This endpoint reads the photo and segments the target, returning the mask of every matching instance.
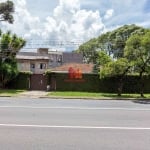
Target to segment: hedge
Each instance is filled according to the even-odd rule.
[[[61,73],[54,73],[56,74],[51,74],[51,76],[55,76],[56,82],[57,87],[56,88],[57,91],[79,91],[96,92],[113,93],[117,93],[119,77],[117,76],[113,77],[109,77],[102,79],[99,78],[99,75],[95,74],[84,74],[83,76],[83,80],[84,78],[85,82],[66,82],[65,79],[67,79],[67,75],[69,74]],[[140,91],[140,81],[138,76],[126,76],[124,79],[123,93],[139,93]],[[144,85],[144,92],[146,93],[150,93],[150,76],[145,76],[143,77]]]
[[[64,73],[57,73],[56,75],[55,73],[56,85],[56,90],[59,91],[82,91],[97,92],[99,91],[99,76],[94,74],[84,74],[82,79],[81,80],[79,79],[80,80],[76,79],[78,80],[72,79],[74,80],[68,80],[68,74]]]
[[[17,76],[16,78],[9,82],[7,86],[11,89],[27,89],[25,90],[29,89],[30,79],[29,81],[30,75],[31,74],[24,72],[20,72]]]
[[[77,91],[96,92],[117,93],[118,83],[119,77],[115,76],[116,77],[110,77],[102,79],[100,79],[98,74],[83,74],[83,78],[80,80],[74,81],[76,80],[68,80],[68,74],[66,73],[50,73],[48,74],[47,75],[47,85],[51,85],[52,90],[61,91]],[[140,89],[140,81],[138,76],[126,76],[124,79],[123,93],[139,93]],[[17,89],[29,89],[29,80],[30,74],[22,73],[21,73],[12,81],[8,84],[9,89],[10,88]],[[143,77],[144,85],[144,93],[150,93],[150,76],[145,76]],[[53,86],[52,83],[55,83],[51,80],[56,80],[56,88],[52,87]]]

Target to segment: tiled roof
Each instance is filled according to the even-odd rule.
[[[22,55],[18,55],[17,54],[16,59],[19,59],[26,60],[24,59],[31,60],[44,59],[49,60],[49,57],[47,56],[32,56]]]
[[[84,73],[92,73],[93,71],[94,64],[88,64],[74,63],[67,63],[69,64],[65,64],[63,65],[52,69],[52,72],[68,72],[69,68],[72,67],[74,69],[79,69]]]
[[[43,59],[49,59],[49,56],[44,54],[34,53],[36,52],[19,52],[16,56],[17,59],[24,59],[24,60],[26,59],[30,60]]]

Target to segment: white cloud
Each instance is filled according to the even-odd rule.
[[[40,19],[37,17],[32,16],[28,10],[26,6],[26,0],[14,0],[15,8],[15,12],[13,16],[14,16],[14,22],[13,24],[9,24],[5,22],[3,22],[3,27],[2,27],[4,31],[9,30],[13,31],[12,32],[17,34],[21,36],[25,36],[25,34],[29,34],[33,29],[39,28],[40,24]]]
[[[58,6],[53,10],[53,14],[49,16],[43,21],[41,21],[39,17],[33,16],[29,11],[27,5],[26,0],[14,0],[15,6],[15,12],[14,17],[15,21],[13,25],[7,24],[9,23],[4,23],[6,27],[2,26],[6,29],[11,29],[11,30],[19,35],[21,35],[27,39],[57,39],[65,41],[78,41],[84,41],[99,35],[100,33],[104,31],[105,27],[101,19],[101,17],[99,11],[88,11],[80,8],[80,0],[60,0]]]
[[[17,7],[26,8],[26,0],[17,0]]]
[[[13,0],[15,7],[15,12],[14,17],[15,21],[13,25],[6,23],[2,23],[2,30],[13,30],[11,31],[28,39],[32,38],[33,39],[49,39],[70,40],[68,41],[79,40],[84,41],[92,38],[98,36],[105,31],[112,29],[115,27],[128,23],[134,23],[138,22],[138,24],[147,25],[148,27],[149,23],[147,20],[150,16],[142,12],[142,9],[146,1],[146,0],[141,1],[131,0],[125,0],[127,1],[119,0],[110,0],[106,1],[102,0],[59,0],[58,4],[49,14],[46,18],[41,18],[42,14],[42,11],[36,10],[38,16],[34,16],[29,9],[29,5],[30,5],[29,1],[32,1],[32,4],[37,3],[32,0],[25,0]],[[94,8],[96,5],[99,10],[90,9],[94,6]],[[41,0],[41,7],[46,4]],[[80,6],[84,4],[88,9]],[[51,5],[51,1],[50,3],[46,5]],[[36,9],[36,5],[35,7],[31,9]],[[0,0],[1,3],[4,0]]]
[[[83,37],[83,39],[89,39],[95,36],[97,36],[102,32],[104,28],[104,24],[102,23],[100,15],[98,11],[92,12],[94,11],[79,10],[75,15],[74,13],[73,21],[74,19],[74,23],[71,26],[71,32],[75,34],[76,38],[80,38]]]
[[[102,30],[103,32],[104,26],[104,24],[102,23],[99,11],[93,11],[81,10],[80,5],[80,1],[78,0],[60,0],[60,2],[58,6],[54,9],[53,18],[56,21],[57,27],[57,33],[59,38],[68,40],[75,39],[79,39],[86,40],[95,36],[99,35]],[[51,24],[51,22],[47,22],[46,25]],[[48,35],[51,36],[51,34]],[[55,30],[56,30],[56,29],[52,29]]]
[[[112,9],[108,9],[106,12],[105,17],[104,15],[104,19],[106,19],[106,20],[112,17],[114,12],[114,10]]]
[[[6,0],[0,0],[0,4],[2,2],[6,2]]]

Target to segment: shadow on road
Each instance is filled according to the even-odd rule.
[[[145,104],[150,104],[150,99],[140,99],[136,100],[133,100],[134,103]]]

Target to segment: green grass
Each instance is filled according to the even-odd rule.
[[[104,99],[110,98],[115,99],[113,98],[117,99],[116,98],[118,99],[125,98],[141,98],[140,95],[141,94],[122,94],[122,96],[120,97],[117,96],[117,94],[109,93],[100,93],[84,92],[51,92],[47,95],[50,96],[58,97],[71,98],[90,98],[101,99],[106,98]],[[150,98],[150,94],[145,94],[145,98]]]
[[[122,96],[120,97],[117,96],[117,94],[109,93],[102,93],[86,92],[73,92],[65,91],[67,92],[63,91],[65,92],[49,92],[47,96],[52,97],[70,98],[83,98],[87,99],[85,98],[98,99],[118,99],[125,98],[130,99],[128,98],[135,99],[141,99],[140,94],[122,94]],[[26,90],[0,90],[0,96],[16,96],[25,91]],[[144,94],[145,98],[146,99],[150,99],[150,94]]]
[[[0,89],[0,96],[16,96],[22,92],[26,91],[24,90],[19,90],[11,89],[13,90],[7,89]]]

